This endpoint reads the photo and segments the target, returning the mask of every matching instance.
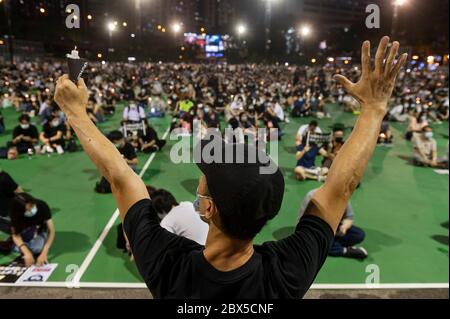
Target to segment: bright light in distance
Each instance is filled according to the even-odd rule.
[[[311,60],[312,63],[316,63],[318,61],[314,58],[312,59]]]
[[[127,27],[128,26],[127,22],[123,22],[122,26],[123,24],[123,27]]]
[[[172,31],[175,33],[179,33],[181,31],[182,27],[180,23],[174,23],[172,26]]]
[[[237,26],[237,31],[239,35],[242,35],[246,33],[247,29],[245,25],[242,24]]]
[[[46,11],[44,8],[40,8],[39,11],[44,14]]]
[[[98,53],[97,56],[98,58],[102,58],[102,54],[100,53]]]
[[[92,20],[93,18],[93,16],[92,15],[88,15],[87,18],[88,20]]]
[[[136,35],[133,33],[129,36],[131,36],[131,38],[135,38]]]
[[[394,3],[394,5],[399,6],[404,6],[402,5],[406,4],[407,0],[395,0]]]
[[[111,32],[116,30],[116,24],[113,22],[109,22],[107,25],[108,30],[111,31]]]
[[[306,26],[302,26],[300,30],[301,35],[305,37],[309,36],[311,33],[311,28],[309,26],[305,25]]]
[[[330,57],[326,60],[331,63],[335,61],[336,60],[332,57]]]
[[[435,60],[434,56],[428,56],[427,59],[427,61],[429,64],[433,64]]]
[[[414,60],[418,60],[419,58],[419,56],[417,55],[413,55],[412,58]]]

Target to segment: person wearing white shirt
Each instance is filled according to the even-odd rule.
[[[303,139],[307,135],[308,131],[312,133],[314,133],[321,134],[322,132],[321,128],[318,126],[318,122],[316,121],[311,121],[310,124],[307,124],[300,127],[297,134],[296,139],[296,146],[302,145]]]
[[[138,123],[144,120],[145,120],[146,116],[145,111],[143,107],[139,106],[133,101],[134,102],[131,102],[129,106],[125,108],[123,114],[123,118],[124,122],[133,123]]]
[[[205,245],[209,229],[208,224],[202,221],[198,213],[195,211],[193,203],[189,202],[184,202],[178,203],[175,199],[172,194],[164,190],[157,190],[151,194],[153,206],[161,219],[161,227],[172,233],[192,240],[202,245]]]

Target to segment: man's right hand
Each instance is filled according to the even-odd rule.
[[[58,79],[56,89],[55,96],[55,100],[65,114],[69,117],[83,117],[87,116],[86,109],[88,102],[88,97],[89,93],[84,81],[81,77],[76,86],[69,78],[68,75],[65,74]]]

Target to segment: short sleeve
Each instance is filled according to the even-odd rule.
[[[163,263],[166,255],[178,255],[173,253],[176,251],[185,252],[202,248],[200,245],[186,238],[172,234],[160,226],[158,217],[152,206],[152,202],[148,199],[144,199],[131,207],[125,218],[124,225],[124,229],[133,252],[138,270],[145,281],[150,288],[155,287],[158,280],[164,280],[161,276]]]
[[[332,244],[334,240],[334,233],[329,225],[323,220],[316,216],[308,215],[301,218],[294,233],[285,239],[275,242],[263,244],[263,247],[272,251],[276,256],[279,262],[276,270],[282,282],[288,283],[292,293],[298,297],[302,297],[310,287],[314,281],[319,271],[322,267],[327,257]]]
[[[4,192],[7,193],[11,194],[15,192],[19,186],[12,178],[8,173],[4,172],[0,172],[0,182],[1,182],[3,187],[2,187]]]

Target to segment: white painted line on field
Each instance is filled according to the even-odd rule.
[[[74,276],[71,283],[66,283],[66,285],[72,285],[76,287],[80,286],[80,280],[93,260],[98,251],[106,237],[114,225],[116,221],[119,216],[119,211],[120,210],[116,209],[93,246],[86,257],[78,270]],[[153,161],[157,153],[153,153],[149,158],[142,169],[139,175],[142,178]],[[162,138],[164,140],[166,139],[170,131],[170,125],[164,134]]]
[[[449,289],[449,283],[407,283],[409,284],[401,283],[387,283],[385,284],[374,285],[360,284],[313,284],[310,289],[313,290],[375,290],[398,289]],[[77,286],[73,286],[73,288],[94,288],[103,289],[101,288],[110,289],[108,288],[117,289],[147,289],[147,286],[143,283],[121,283],[99,282],[80,282]],[[0,283],[0,287],[20,287],[53,288],[69,288],[73,284],[70,282],[46,282],[42,283]]]

